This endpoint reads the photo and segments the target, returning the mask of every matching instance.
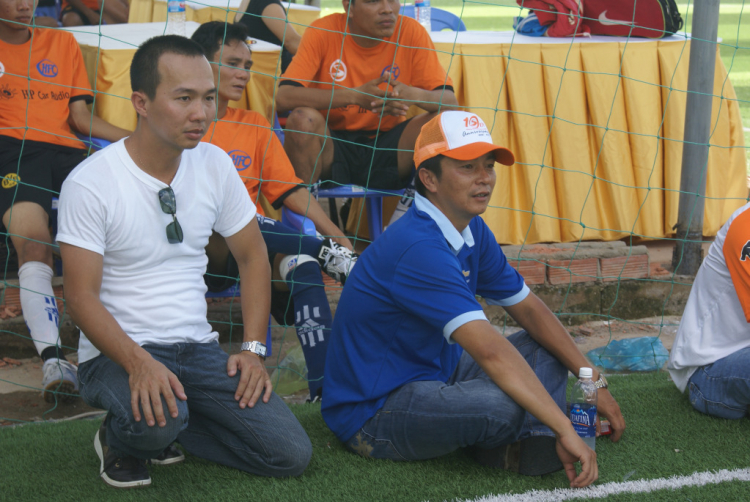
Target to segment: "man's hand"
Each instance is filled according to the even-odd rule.
[[[240,380],[234,397],[239,403],[240,408],[253,407],[263,392],[265,386],[265,393],[263,396],[263,402],[267,403],[271,396],[272,388],[272,384],[263,362],[257,355],[247,351],[230,356],[227,363],[227,374],[231,377],[235,376],[239,368],[240,374]]]
[[[390,75],[389,73],[385,73],[381,76],[353,89],[356,93],[355,99],[357,104],[364,109],[372,109],[371,103],[373,102],[373,98],[383,98],[387,96],[386,91],[382,90],[379,86],[388,81]]]
[[[598,401],[597,405],[598,409],[596,426],[597,428],[597,436],[600,432],[600,415],[605,417],[609,420],[612,433],[610,437],[611,441],[618,442],[626,427],[625,421],[618,404],[609,391],[609,389],[598,389]]]
[[[138,423],[141,419],[139,404],[148,425],[152,426],[157,422],[161,428],[167,425],[161,400],[162,394],[167,404],[169,413],[172,418],[176,418],[178,413],[175,396],[185,402],[187,397],[182,386],[177,377],[162,364],[148,355],[134,364],[129,374],[129,384],[131,392],[131,405],[134,418]]]
[[[388,99],[374,100],[370,103],[372,112],[378,114],[382,111],[385,115],[400,116],[406,116],[411,104],[398,100],[398,98],[407,99],[412,87],[408,85],[395,80],[389,72],[385,72],[382,77],[389,84],[390,88],[386,94]]]
[[[598,468],[596,460],[596,453],[588,447],[578,435],[574,432],[562,435],[557,438],[556,449],[558,456],[563,464],[565,472],[570,482],[571,488],[583,488],[595,482],[598,478]],[[580,474],[576,474],[575,462],[581,462],[581,470]]]

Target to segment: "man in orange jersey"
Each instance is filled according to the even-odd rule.
[[[413,147],[421,127],[439,111],[454,108],[458,104],[453,91],[452,82],[439,62],[429,34],[414,19],[399,15],[399,0],[343,0],[344,13],[333,14],[317,20],[305,31],[297,54],[280,81],[276,101],[280,111],[292,110],[287,121],[285,148],[298,176],[307,183],[326,180],[347,184],[351,183],[372,188],[404,188],[413,176]],[[406,120],[407,110],[413,103],[430,113]]]
[[[703,413],[727,419],[740,419],[747,416],[750,406],[750,204],[746,204],[734,213],[718,233],[695,278],[670,355],[668,369],[673,381],[682,393],[689,389],[690,401],[695,409]]]
[[[59,192],[62,182],[70,171],[88,155],[84,144],[75,137],[73,130],[114,141],[128,135],[128,131],[113,126],[91,114],[86,105],[93,100],[80,48],[71,34],[55,30],[30,28],[35,7],[35,0],[0,0],[0,174],[2,181],[0,192],[0,213],[7,233],[18,254],[20,296],[24,317],[36,347],[44,362],[42,387],[45,400],[54,402],[56,393],[67,401],[78,389],[76,367],[67,361],[60,348],[58,332],[59,314],[51,283],[53,261],[49,219],[53,195]]]
[[[266,119],[256,112],[228,107],[228,101],[240,99],[249,79],[252,63],[245,26],[214,21],[201,25],[192,37],[203,49],[212,66],[218,89],[217,118],[202,140],[215,144],[229,153],[258,211],[258,221],[279,278],[275,285],[287,282],[294,304],[293,312],[287,308],[288,295],[274,294],[272,311],[278,320],[285,319],[287,311],[294,316],[288,323],[294,323],[306,358],[311,400],[322,394],[322,377],[332,316],[322,281],[321,268],[333,278],[343,283],[358,256],[350,251],[351,243],[330,220],[296,175],[279,140]],[[231,255],[220,237],[215,235],[209,244],[209,274],[220,274],[221,278],[206,276],[210,290],[223,290],[230,286],[237,276]],[[258,200],[261,192],[276,210],[283,206],[312,220],[325,239],[312,236],[301,236],[299,232],[277,221],[263,216],[263,210]]]

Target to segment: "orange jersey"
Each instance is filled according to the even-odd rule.
[[[750,210],[746,210],[740,214],[736,216],[729,226],[723,246],[723,252],[727,267],[731,276],[734,287],[747,322],[750,323]]]
[[[364,48],[354,42],[351,36],[344,37],[347,17],[341,12],[317,20],[305,31],[297,53],[282,78],[281,85],[287,85],[284,81],[307,87],[331,90],[334,85],[355,88],[381,76],[386,71],[391,72],[395,79],[408,85],[427,90],[433,90],[452,86],[452,82],[439,62],[430,36],[420,24],[411,18],[399,15],[393,35],[374,47]],[[328,126],[330,130],[343,131],[377,131],[387,131],[404,121],[406,117],[383,116],[364,109],[355,104],[329,110],[328,115]],[[385,83],[380,86],[385,90]]]
[[[302,184],[302,180],[297,177],[280,141],[276,136],[267,120],[261,115],[253,111],[231,108],[227,108],[227,114],[221,119],[210,126],[203,140],[221,148],[229,154],[253,201],[256,205],[259,214],[264,214],[258,199],[259,190],[273,206],[278,209],[286,196]]]
[[[70,33],[51,29],[35,29],[30,40],[24,44],[18,45],[9,44],[0,40],[0,135],[83,149],[83,144],[75,138],[68,123],[70,101],[91,98],[92,94],[80,49],[75,39]]]

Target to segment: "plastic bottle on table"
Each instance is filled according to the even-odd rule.
[[[428,33],[431,32],[431,19],[430,0],[415,0],[415,19],[426,29]]]
[[[184,0],[170,0],[167,2],[168,12],[167,27],[166,34],[186,36],[185,24],[186,20],[185,5]]]
[[[597,389],[592,379],[593,372],[592,368],[582,367],[579,372],[579,379],[575,384],[572,390],[571,397],[570,419],[577,433],[592,450],[595,450],[597,407]]]

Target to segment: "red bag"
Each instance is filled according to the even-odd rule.
[[[671,35],[682,28],[683,22],[674,0],[577,0],[517,0],[519,6],[533,10],[542,26],[549,26],[546,35],[552,37],[578,36],[587,34],[600,35],[629,36],[651,38],[660,38]]]

